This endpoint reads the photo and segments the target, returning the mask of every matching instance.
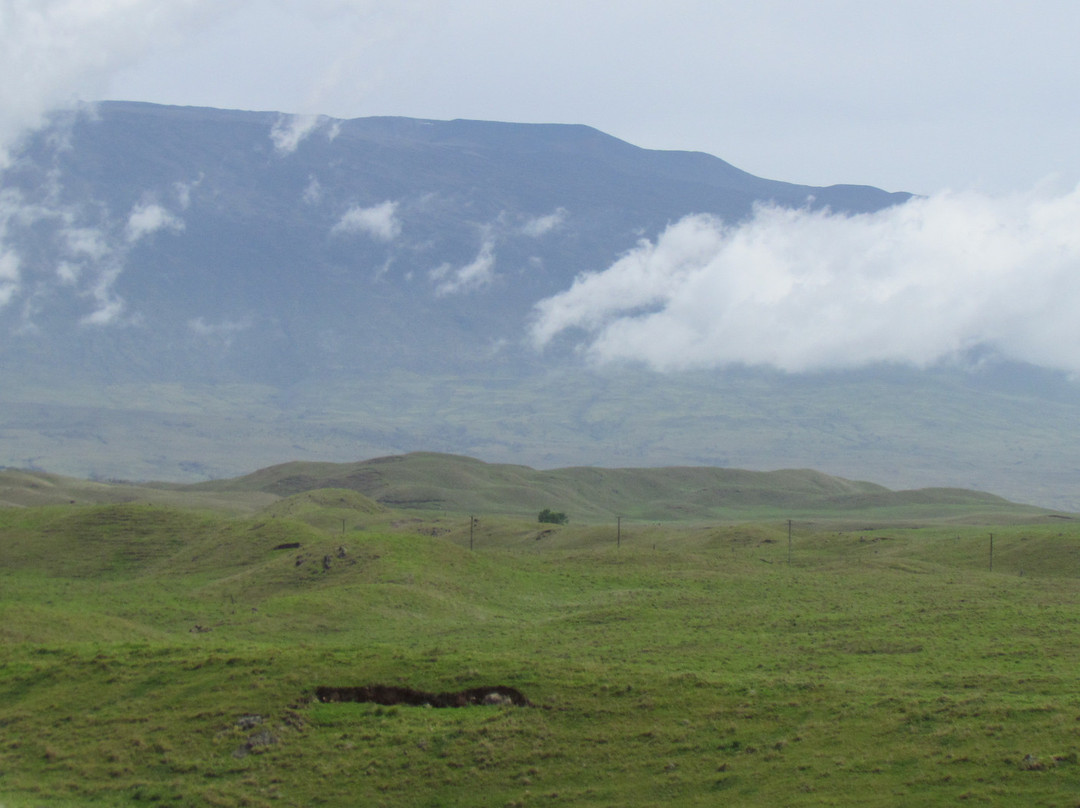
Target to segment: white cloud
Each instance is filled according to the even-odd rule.
[[[1080,373],[1080,202],[1080,189],[1058,196],[1034,194],[995,198],[974,194],[943,193],[871,214],[853,216],[762,206],[748,223],[732,227],[706,215],[690,216],[669,227],[655,242],[642,242],[605,271],[582,274],[568,290],[538,303],[530,336],[540,348],[565,331],[584,330],[582,348],[595,361],[639,360],[659,370],[717,367],[732,364],[768,365],[794,372],[892,362],[928,367],[978,346],[988,346],[1010,358]]]
[[[117,322],[124,309],[124,304],[123,300],[110,294],[104,289],[102,294],[96,297],[97,306],[95,310],[81,319],[81,324],[99,326],[106,326]]]
[[[21,281],[20,256],[7,242],[8,230],[21,208],[21,198],[15,192],[0,190],[0,309],[5,307],[19,290]]]
[[[205,175],[202,172],[196,180],[189,182],[177,182],[173,184],[173,190],[180,206],[181,210],[187,210],[190,206],[191,202],[192,192],[201,185]]]
[[[237,0],[0,0],[0,107],[0,171],[7,167],[23,136],[52,119],[54,123],[74,123],[76,115],[50,115],[57,109],[78,109],[80,115],[94,112],[86,103],[104,97],[109,78],[120,68],[135,64],[147,53],[161,54],[245,1]],[[32,203],[10,188],[0,191],[0,308],[26,292],[29,283],[44,284],[48,275],[94,303],[95,310],[83,320],[93,325],[115,322],[124,306],[110,291],[124,246],[116,236],[96,228],[93,215],[56,202],[56,189],[44,188],[46,200]],[[54,260],[33,272],[11,239],[30,233],[35,226],[54,230]],[[153,223],[150,210],[133,219],[131,235],[144,235]],[[65,127],[59,126],[51,133],[50,144],[56,151],[64,148]],[[160,226],[169,226],[167,219],[159,219]],[[34,311],[27,302],[24,312]]]
[[[448,264],[444,264],[432,271],[429,276],[438,283],[435,293],[440,296],[461,292],[472,291],[491,283],[495,277],[495,267],[494,240],[486,239],[483,243],[477,257],[469,264],[455,270]]]
[[[126,238],[129,243],[134,243],[145,237],[163,229],[168,229],[176,232],[184,229],[184,222],[156,203],[139,203],[131,212],[128,219],[126,231]]]
[[[104,233],[99,229],[91,227],[75,227],[64,228],[61,232],[68,253],[71,257],[88,259],[94,261],[101,261],[111,250]]]
[[[323,192],[321,185],[316,177],[310,176],[308,184],[303,192],[302,199],[305,204],[311,205],[315,205],[321,200]]]
[[[40,199],[31,202],[22,192],[11,188],[0,191],[0,308],[10,305],[18,298],[23,298],[24,327],[33,329],[32,316],[39,306],[29,303],[62,292],[89,305],[90,311],[79,319],[82,324],[98,326],[120,323],[125,310],[124,300],[115,292],[115,284],[125,269],[133,248],[139,241],[163,229],[178,232],[184,228],[183,221],[156,202],[144,201],[137,204],[125,216],[111,217],[106,206],[91,200],[73,204],[61,201],[62,189],[57,178],[53,177],[53,184],[44,188]],[[131,323],[131,316],[122,320]]]
[[[82,273],[82,266],[77,263],[73,263],[65,260],[61,260],[56,267],[56,273],[62,284],[68,286],[76,286]]]
[[[340,132],[340,124],[323,115],[302,115],[298,114],[288,115],[284,114],[279,116],[271,130],[270,137],[279,156],[286,156],[293,153],[304,140],[321,128],[325,128],[328,140],[334,140]]]
[[[8,162],[10,149],[25,131],[40,126],[51,109],[74,106],[79,100],[97,100],[103,95],[109,77],[118,69],[133,64],[150,51],[161,52],[182,41],[190,33],[238,6],[237,0],[31,0],[0,0],[0,87],[0,169]]]
[[[396,215],[399,203],[387,201],[368,208],[356,206],[351,207],[332,228],[331,232],[336,235],[361,233],[382,241],[391,241],[401,233],[401,224]]]
[[[251,328],[252,324],[249,318],[240,321],[230,320],[224,320],[218,323],[209,323],[202,316],[188,321],[187,325],[190,332],[194,335],[205,340],[219,341],[224,347],[229,347],[236,335]]]
[[[526,222],[521,228],[521,232],[525,235],[531,237],[538,238],[548,233],[562,225],[566,220],[568,213],[564,208],[560,207],[551,213],[546,215],[537,217]]]
[[[250,320],[237,321],[225,320],[219,323],[208,323],[202,316],[188,321],[187,326],[195,335],[206,337],[217,336],[236,333],[251,328]]]
[[[4,308],[18,290],[20,273],[18,256],[13,251],[0,251],[0,308]]]
[[[95,307],[93,311],[81,319],[81,323],[86,325],[105,326],[119,322],[121,314],[125,311],[125,303],[123,299],[115,294],[114,287],[116,281],[123,269],[123,264],[117,261],[99,269],[95,281],[89,290],[89,295],[94,301]]]

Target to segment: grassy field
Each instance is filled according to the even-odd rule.
[[[654,522],[552,526],[514,517],[483,517],[470,533],[468,517],[390,511],[352,491],[302,493],[244,517],[158,503],[67,504],[0,509],[0,799],[5,808],[95,805],[343,806],[684,805],[1076,805],[1080,799],[1080,528],[1069,518],[995,526],[900,518],[863,523],[822,519],[787,522],[658,524]],[[313,701],[315,686],[375,683],[439,692],[499,684],[518,688],[537,706],[448,709]]]

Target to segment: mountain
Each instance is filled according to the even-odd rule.
[[[25,140],[0,182],[0,464],[83,476],[188,481],[226,477],[292,459],[341,462],[418,450],[461,453],[491,461],[536,465],[807,467],[896,487],[963,486],[1059,508],[1080,508],[1074,485],[1080,441],[1072,434],[1080,406],[1075,384],[1052,373],[985,360],[970,370],[879,367],[857,372],[793,375],[748,368],[660,375],[638,368],[591,368],[567,345],[536,353],[525,338],[537,302],[568,288],[582,271],[600,270],[689,213],[708,213],[738,223],[760,202],[854,213],[880,210],[910,197],[861,186],[806,187],[755,177],[707,154],[647,151],[585,126],[374,118],[351,120],[116,102],[61,115]]]
[[[277,115],[107,102],[34,138],[2,181],[40,214],[8,222],[5,242],[21,255],[31,275],[6,308],[6,364],[71,366],[95,380],[219,383],[240,381],[282,386],[328,375],[349,377],[389,368],[420,371],[490,369],[492,344],[517,343],[535,302],[568,286],[579,271],[606,267],[613,258],[687,213],[709,211],[733,220],[747,216],[756,200],[870,211],[907,197],[854,186],[817,189],[758,179],[708,155],[644,151],[587,127],[374,118],[346,121],[316,120],[304,140],[278,148],[300,122]],[[512,350],[503,360],[514,366],[524,360]]]

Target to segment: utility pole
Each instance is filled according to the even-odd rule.
[[[474,550],[473,549],[473,544],[474,528],[476,521],[476,517],[470,514],[470,551]]]

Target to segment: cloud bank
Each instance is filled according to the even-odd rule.
[[[579,333],[579,348],[595,362],[638,360],[658,370],[712,368],[735,364],[767,365],[791,372],[853,368],[886,361],[924,367],[954,358],[975,347],[988,347],[1011,359],[1080,373],[1080,191],[1056,195],[1033,194],[996,198],[970,193],[942,193],[871,214],[849,215],[761,206],[747,223],[732,227],[708,215],[689,216],[667,228],[654,242],[644,241],[605,270],[580,275],[568,290],[537,303],[529,335],[539,349],[567,332]]]

